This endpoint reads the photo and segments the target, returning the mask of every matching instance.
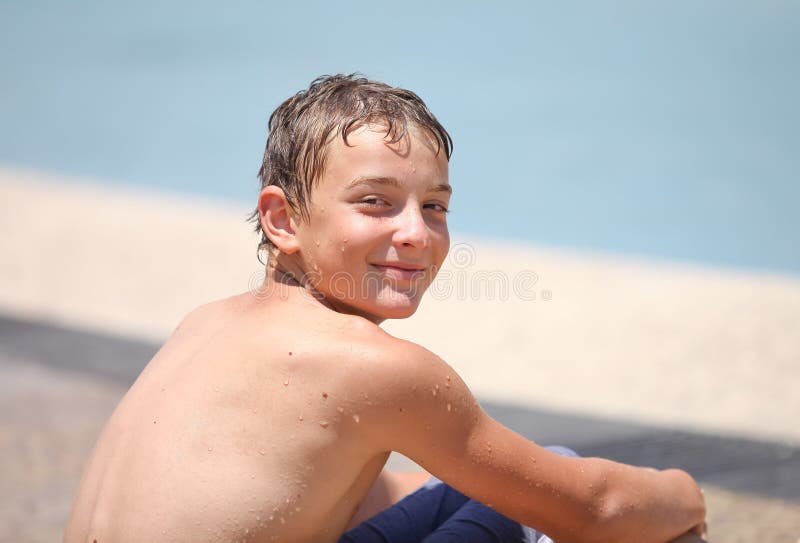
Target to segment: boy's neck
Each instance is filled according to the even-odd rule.
[[[296,294],[311,303],[339,313],[360,316],[377,325],[383,322],[385,318],[370,314],[366,314],[338,300],[328,298],[318,290],[305,272],[298,266],[279,258],[277,259],[270,257],[266,269],[266,276],[262,288],[262,292],[268,293],[268,297],[288,298],[291,294]]]

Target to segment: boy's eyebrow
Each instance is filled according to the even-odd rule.
[[[437,184],[429,189],[429,192],[447,192],[448,194],[452,194],[452,186],[448,184]]]
[[[400,183],[396,178],[392,177],[379,176],[375,177],[369,176],[359,176],[349,183],[345,188],[345,190],[349,190],[360,185],[372,183],[386,185],[394,187],[399,187]],[[446,192],[451,195],[452,189],[451,185],[444,183],[432,186],[427,192]]]

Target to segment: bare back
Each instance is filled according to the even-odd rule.
[[[401,452],[447,483],[510,518],[539,529],[561,541],[584,541],[588,533],[600,540],[653,542],[670,540],[701,524],[706,511],[698,487],[688,475],[673,469],[660,473],[597,459],[567,459],[534,444],[488,417],[450,365],[420,347],[392,337],[365,319],[336,312],[301,296],[260,300],[246,294],[199,308],[187,317],[128,392],[104,429],[83,476],[65,533],[65,542],[222,541],[336,542],[360,506],[392,450]]]
[[[236,541],[336,541],[384,465],[389,452],[370,451],[359,437],[359,406],[368,399],[347,388],[344,378],[358,354],[358,345],[382,331],[362,319],[299,303],[256,304],[252,296],[243,295],[201,307],[188,316],[157,354],[121,402],[108,423],[85,470],[65,535],[65,541]]]

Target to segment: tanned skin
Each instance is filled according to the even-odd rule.
[[[335,542],[345,530],[390,505],[424,481],[427,474],[400,476],[381,472],[391,450],[403,453],[436,477],[511,518],[545,532],[558,541],[663,542],[704,537],[705,507],[701,491],[689,475],[679,470],[656,471],[594,458],[570,459],[545,450],[488,417],[455,371],[443,360],[418,345],[392,337],[378,326],[384,319],[410,317],[445,258],[449,245],[446,215],[450,194],[447,160],[425,133],[412,128],[401,142],[389,143],[383,126],[364,125],[349,134],[349,146],[338,138],[330,143],[326,169],[311,195],[309,218],[299,217],[278,187],[266,187],[258,200],[262,226],[273,246],[263,288],[199,307],[187,316],[135,382],[110,418],[87,464],[64,535],[65,543],[168,541]]]

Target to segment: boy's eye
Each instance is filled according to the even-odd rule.
[[[364,204],[371,207],[376,207],[385,205],[389,205],[385,200],[379,197],[375,196],[371,196],[360,199],[359,203]]]
[[[442,204],[438,203],[430,203],[423,206],[426,209],[430,209],[437,212],[448,213],[449,213],[449,209]]]

